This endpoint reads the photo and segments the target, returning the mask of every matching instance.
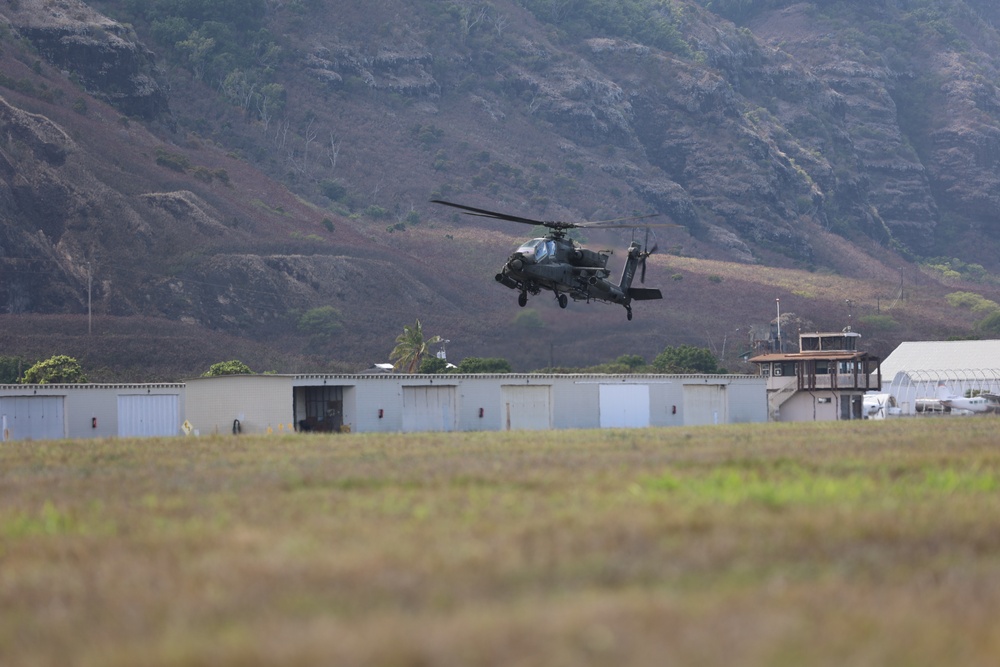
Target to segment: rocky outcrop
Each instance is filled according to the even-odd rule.
[[[836,174],[826,189],[841,201],[855,200],[878,227],[921,254],[942,254],[939,227],[945,221],[951,235],[958,225],[992,226],[1000,213],[1000,170],[996,161],[1000,119],[995,80],[1000,39],[986,21],[963,21],[947,28],[945,23],[923,23],[904,6],[881,7],[844,5],[836,16],[815,3],[801,3],[762,14],[748,25],[758,38],[792,56],[837,97],[838,133],[831,133],[822,148]],[[892,43],[875,37],[888,26],[906,26]],[[992,3],[972,3],[982,11],[996,12]]]
[[[363,55],[358,49],[340,44],[328,46],[318,46],[304,56],[303,64],[312,76],[332,88],[341,87],[346,77],[356,77],[373,89],[397,93],[409,96],[425,96],[438,92],[441,88],[430,71],[432,57],[428,51],[417,48],[384,47],[372,56]]]
[[[167,94],[155,78],[155,60],[152,52],[140,43],[130,29],[94,11],[81,1],[67,0],[56,2],[41,0],[19,0],[0,9],[0,13],[19,34],[30,42],[47,61],[77,77],[89,93],[106,101],[126,115],[150,120],[169,111]]]
[[[687,48],[673,51],[645,44],[638,35],[601,29],[581,35],[577,20],[553,23],[511,0],[472,4],[382,2],[298,3],[294,12],[274,8],[274,43],[282,52],[246,78],[248,86],[280,84],[286,94],[278,118],[264,118],[217,95],[218,74],[189,77],[183,61],[174,62],[176,106],[186,133],[145,134],[135,145],[126,141],[147,127],[102,114],[73,114],[72,99],[85,94],[45,66],[33,68],[48,97],[17,90],[39,54],[127,115],[151,117],[168,109],[151,54],[133,32],[75,0],[22,0],[3,4],[0,13],[37,50],[30,55],[21,42],[6,44],[4,92],[21,104],[0,107],[0,209],[5,217],[0,247],[9,256],[42,258],[47,269],[2,276],[2,307],[10,311],[78,308],[85,261],[120,267],[122,275],[104,275],[97,289],[108,313],[147,312],[236,329],[278,319],[293,308],[328,302],[363,312],[372,303],[419,308],[443,303],[427,285],[471,284],[463,252],[448,258],[445,272],[405,235],[417,225],[453,224],[426,202],[435,194],[544,219],[600,219],[657,212],[686,229],[668,242],[697,257],[832,268],[843,238],[830,243],[831,229],[877,254],[879,245],[901,247],[921,256],[952,254],[998,265],[991,248],[1000,216],[1000,39],[988,22],[998,18],[992,2],[953,0],[967,10],[963,22],[921,24],[905,3],[753,3],[756,13],[739,26],[710,13],[707,2],[676,0],[679,32]],[[247,186],[253,166],[267,171],[316,208],[296,216],[258,194],[262,185]],[[200,169],[156,167],[157,147],[169,145],[170,153],[199,153]],[[121,279],[137,257],[163,262],[166,271],[146,270],[143,284]],[[365,236],[361,246],[329,248],[350,232]],[[204,176],[231,158],[225,184]],[[136,30],[145,40],[155,33],[137,11]]]

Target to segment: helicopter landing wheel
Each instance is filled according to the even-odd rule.
[[[557,298],[560,308],[565,309],[568,303],[568,297],[564,294],[558,294]]]
[[[527,303],[527,293],[523,290],[518,297],[518,302],[519,306],[524,307]]]
[[[633,314],[631,308],[627,308],[627,320],[630,321],[633,319]]]

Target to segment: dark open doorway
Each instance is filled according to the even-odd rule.
[[[296,401],[296,420],[300,431],[307,432],[340,432],[343,425],[343,388],[339,386],[298,387],[297,392],[301,392],[301,399]]]

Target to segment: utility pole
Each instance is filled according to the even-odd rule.
[[[780,317],[780,298],[776,298],[777,320],[777,333],[778,353],[782,352],[781,326]]]
[[[88,292],[87,296],[88,312],[88,336],[92,334],[92,271],[90,261],[87,265],[88,271]]]

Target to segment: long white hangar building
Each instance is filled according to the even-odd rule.
[[[221,432],[263,433],[276,431],[347,432],[486,431],[508,430],[674,426],[767,421],[767,403],[764,379],[745,375],[538,375],[534,374],[440,375],[363,374],[359,375],[252,375],[190,379],[186,388],[187,420],[201,434]]]
[[[226,434],[230,433],[480,431],[591,428],[638,428],[652,426],[683,426],[768,421],[765,378],[743,375],[562,375],[502,374],[490,375],[310,374],[306,375],[239,375],[192,379],[178,384],[120,384],[0,385],[0,416],[5,440]]]

